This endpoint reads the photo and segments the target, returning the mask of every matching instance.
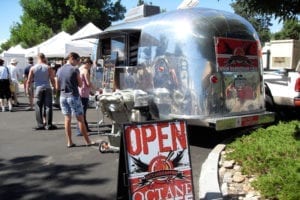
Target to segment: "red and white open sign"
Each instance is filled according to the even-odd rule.
[[[171,121],[167,122],[157,122],[138,124],[131,124],[125,125],[124,137],[127,166],[128,179],[130,190],[130,199],[136,200],[187,199],[194,199],[192,173],[186,127],[186,123],[183,121]]]

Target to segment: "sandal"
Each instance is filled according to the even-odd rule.
[[[76,146],[76,144],[72,143],[74,144],[68,145],[67,144],[67,148],[77,147]]]
[[[91,142],[90,144],[86,144],[87,147],[94,146],[98,146],[100,144],[96,142]]]

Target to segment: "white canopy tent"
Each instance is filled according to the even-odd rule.
[[[46,57],[50,58],[57,57],[66,57],[65,44],[71,40],[71,35],[65,32],[61,32],[49,39],[51,41],[46,44],[40,46],[39,48],[39,52],[44,53]]]
[[[20,44],[18,45],[17,45],[13,47],[12,47],[6,51],[5,52],[5,53],[16,54],[25,54],[26,53],[26,49],[24,49]]]
[[[93,35],[98,34],[103,31],[97,27],[93,23],[89,23],[78,31],[71,36],[71,35],[65,32],[61,32],[44,42],[38,45],[28,49],[27,50],[25,57],[35,57],[40,52],[45,54],[49,58],[59,57],[63,57],[67,56],[70,52],[77,52],[80,56],[84,56],[86,57],[91,56],[97,43],[97,39],[93,38],[85,39],[79,39],[84,38],[89,35]]]
[[[10,64],[10,60],[13,58],[17,59],[18,63],[18,65],[16,66],[20,67],[20,71],[21,71],[25,68],[26,64],[26,60],[25,56],[26,52],[26,49],[22,48],[22,46],[20,44],[13,47],[12,47],[6,51],[4,51],[1,55],[2,59],[5,61],[5,65],[9,65]]]
[[[86,57],[90,57],[93,52],[93,51],[95,44],[87,41],[83,41],[79,40],[81,41],[72,41],[65,44],[65,54],[67,55],[71,52],[76,52],[81,56]]]
[[[37,56],[38,53],[43,53],[47,56],[45,57],[64,57],[64,47],[65,43],[71,40],[71,35],[63,31],[61,32],[47,40],[40,44],[35,46],[28,49],[27,50],[26,57],[33,57]]]
[[[91,36],[97,35],[101,33],[103,31],[100,29],[92,23],[91,22],[87,24],[82,28],[78,31],[72,35],[72,40],[80,40],[85,39],[85,41],[96,42],[96,40],[95,38],[91,38]]]
[[[72,41],[66,43],[66,52],[67,54],[73,51],[79,53],[80,56],[82,56],[86,57],[91,56],[97,43],[97,39],[93,38],[83,39],[80,38],[84,38],[89,35],[93,34],[98,34],[102,32],[102,30],[97,27],[92,23],[91,22],[87,24],[82,28],[71,36]]]

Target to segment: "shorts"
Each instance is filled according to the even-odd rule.
[[[62,114],[67,115],[75,114],[74,115],[76,116],[83,115],[83,108],[82,103],[80,97],[81,96],[76,97],[71,95],[66,95],[68,96],[63,95],[63,97],[61,94],[60,99],[60,105],[62,113]]]
[[[10,83],[9,79],[0,79],[0,99],[9,99],[11,98]]]

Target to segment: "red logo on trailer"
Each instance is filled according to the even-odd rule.
[[[125,126],[125,143],[127,151],[127,160],[129,175],[130,193],[132,199],[140,200],[153,199],[194,199],[192,181],[192,175],[189,152],[187,140],[186,126],[185,122],[182,121],[178,122],[159,122],[151,124],[131,125]]]
[[[217,37],[215,40],[215,45],[216,57],[219,71],[228,72],[233,72],[254,71],[258,71],[259,67],[259,49],[257,41],[237,39]]]

